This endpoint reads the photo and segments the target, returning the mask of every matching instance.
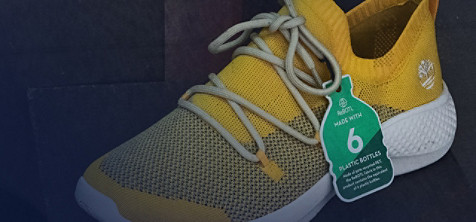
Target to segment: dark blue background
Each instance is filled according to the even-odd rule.
[[[75,203],[73,195],[76,181],[92,161],[149,126],[173,109],[179,96],[190,86],[204,82],[209,72],[218,72],[230,59],[230,52],[215,57],[207,52],[207,44],[228,27],[264,11],[275,11],[280,8],[275,0],[236,0],[232,1],[214,0],[145,0],[133,1],[113,0],[49,1],[17,0],[13,1],[0,1],[0,221],[92,221]],[[390,188],[352,204],[345,204],[334,198],[315,219],[339,221],[373,221],[390,220],[425,221],[472,220],[475,216],[476,167],[474,146],[476,129],[474,117],[475,103],[475,41],[476,30],[475,1],[442,0],[437,23],[439,46],[445,80],[452,91],[457,106],[459,127],[452,151],[438,163],[409,175],[398,177]],[[353,0],[336,1],[347,11],[360,1]]]

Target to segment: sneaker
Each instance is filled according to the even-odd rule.
[[[263,13],[246,22],[234,26],[209,45],[210,52],[217,53],[236,47],[251,38],[250,45],[237,48],[230,64],[217,75],[211,74],[209,84],[190,88],[180,100],[178,108],[145,131],[111,151],[92,163],[78,182],[75,195],[80,206],[96,219],[103,221],[310,221],[334,194],[329,167],[319,140],[319,127],[328,104],[325,97],[338,89],[343,74],[350,74],[354,83],[353,93],[376,110],[381,120],[385,143],[394,166],[395,176],[410,172],[436,162],[450,149],[456,129],[456,114],[454,104],[447,87],[443,81],[437,49],[434,22],[438,4],[438,0],[367,0],[345,14],[332,0],[284,0],[285,5],[279,13]],[[332,79],[335,84],[323,90],[321,83]],[[252,29],[264,28],[259,34],[252,34]],[[235,40],[230,38],[241,33]]]

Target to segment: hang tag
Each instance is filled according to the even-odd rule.
[[[343,77],[340,91],[327,96],[330,103],[321,125],[320,135],[326,158],[330,165],[330,172],[333,177],[333,183],[336,193],[342,201],[351,202],[373,193],[386,187],[392,183],[394,175],[392,164],[388,154],[387,149],[383,142],[383,137],[380,120],[375,110],[364,102],[353,95],[351,77],[347,75]],[[323,87],[329,87],[333,82],[326,82]]]

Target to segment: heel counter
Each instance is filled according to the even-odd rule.
[[[444,90],[441,66],[438,50],[436,35],[435,21],[438,4],[438,0],[422,0],[420,22],[421,29],[419,38],[415,40],[417,41],[415,48],[415,55],[414,60],[419,62],[418,69],[418,77],[420,85],[420,90],[422,94],[426,94],[427,101],[424,101],[424,104],[432,101],[438,98]]]
[[[443,91],[443,85],[442,72],[438,53],[436,36],[434,15],[429,4],[435,0],[423,0],[415,12],[402,35],[408,42],[404,44],[411,49],[407,51],[407,56],[403,62],[397,78],[391,84],[391,90],[398,92],[399,107],[404,110],[408,110],[428,103],[438,98]]]

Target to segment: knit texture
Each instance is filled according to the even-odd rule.
[[[246,160],[240,155],[210,126],[194,114],[186,110],[179,108],[144,132],[110,152],[100,165],[100,170],[122,186],[131,189],[167,198],[184,200],[224,210],[232,220],[241,221],[250,220],[270,213],[290,203],[306,191],[328,172],[328,166],[321,147],[305,145],[294,138],[280,131],[273,133],[264,140],[267,147],[267,156],[275,161],[284,171],[285,175],[279,182],[275,182],[259,169],[259,165]],[[304,129],[308,134],[312,134],[312,127],[306,122],[305,118],[300,117],[290,123],[292,127]],[[322,118],[325,109],[320,109],[318,115]],[[249,147],[257,148],[250,144]]]

